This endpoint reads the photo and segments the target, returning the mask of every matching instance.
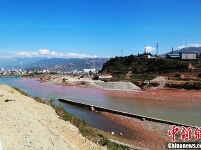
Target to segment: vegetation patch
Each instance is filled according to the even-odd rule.
[[[179,83],[166,83],[166,87],[175,88],[180,89],[184,89],[191,90],[189,89],[200,90],[201,88],[201,82],[187,81],[188,82],[181,83],[177,84]]]
[[[30,96],[28,94],[18,88],[14,87],[11,87],[20,93],[21,94],[25,96]]]
[[[201,78],[201,73],[199,73],[197,77]]]
[[[178,72],[173,76],[176,77],[181,77],[182,75]]]

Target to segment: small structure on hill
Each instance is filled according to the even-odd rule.
[[[99,79],[108,79],[112,78],[112,75],[110,74],[100,74],[98,75]]]
[[[140,58],[144,59],[157,58],[153,56],[149,53],[145,53],[141,55]]]
[[[84,73],[86,74],[95,73],[97,72],[95,68],[90,68],[92,69],[84,69]]]
[[[138,54],[138,57],[142,58],[140,59],[144,59],[157,58],[151,54],[151,53],[147,51],[147,47],[145,45],[144,49],[144,53],[142,54]]]
[[[172,46],[172,52],[166,55],[166,58],[169,59],[185,60],[187,61],[188,60],[193,61],[191,60],[196,60],[197,58],[197,53],[193,52],[184,52],[174,53],[173,48]]]
[[[166,55],[166,59],[175,59],[179,60],[180,59],[180,55],[178,54],[174,54],[174,51],[172,46],[172,52]]]
[[[178,54],[170,54],[172,53],[166,55],[166,59],[175,59],[179,60],[180,59],[180,55]]]
[[[183,60],[196,60],[197,58],[197,54],[193,52],[180,52],[179,55],[180,55],[180,59]]]

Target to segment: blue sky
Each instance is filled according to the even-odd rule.
[[[154,49],[158,41],[159,47],[159,55],[171,50],[171,48],[177,49],[188,46],[201,46],[201,0],[31,0],[0,0],[0,58],[23,57],[76,57],[80,58],[85,57],[113,57],[121,55],[121,51],[126,55],[142,53],[145,45],[150,52],[155,53]]]

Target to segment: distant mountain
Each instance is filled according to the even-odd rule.
[[[27,67],[27,65],[32,64],[41,60],[46,59],[44,58],[34,57],[36,58],[20,58],[4,59],[0,59],[0,68],[4,67],[3,68],[11,69],[16,68],[14,69],[19,69],[19,68],[23,69]]]
[[[49,69],[53,71],[69,71],[76,70],[83,71],[85,69],[94,68],[98,70],[101,70],[104,63],[108,60],[110,59],[106,58],[85,58],[81,59],[77,58],[51,58],[47,59],[41,60],[26,66],[26,68],[44,68]]]
[[[201,54],[201,47],[188,47],[178,50],[174,50],[173,52],[174,54],[178,54],[180,52],[194,52],[200,54]],[[164,56],[170,53],[172,53],[172,51],[169,52],[162,55],[164,55]]]

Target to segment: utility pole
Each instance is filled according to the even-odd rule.
[[[121,50],[122,58],[123,56],[123,50]]]

